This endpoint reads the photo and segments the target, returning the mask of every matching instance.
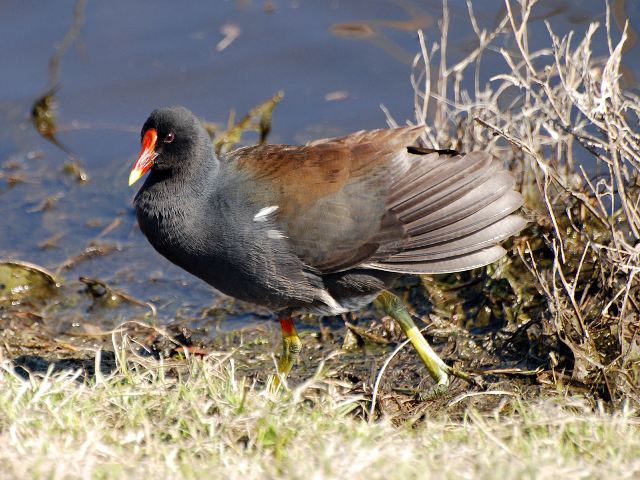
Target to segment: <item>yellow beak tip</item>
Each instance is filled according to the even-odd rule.
[[[130,186],[131,186],[139,180],[141,176],[139,171],[133,170],[132,170],[129,177],[128,184]]]

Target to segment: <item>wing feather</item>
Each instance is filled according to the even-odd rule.
[[[324,274],[365,267],[393,272],[432,273],[463,270],[493,262],[505,253],[499,242],[516,233],[526,224],[515,212],[522,204],[521,195],[513,190],[515,181],[490,154],[476,151],[465,155],[446,155],[410,147],[421,133],[421,126],[404,128],[358,132],[344,137],[319,140],[300,147],[269,145],[243,148],[230,153],[228,158],[238,172],[248,172],[256,209],[278,206],[269,216],[274,228],[283,233],[292,249],[305,264]]]

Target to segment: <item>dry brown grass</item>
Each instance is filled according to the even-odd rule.
[[[605,25],[591,24],[581,40],[572,32],[560,39],[547,22],[548,46],[532,50],[527,31],[536,0],[506,0],[506,14],[495,30],[486,31],[477,22],[471,1],[467,1],[470,24],[477,36],[477,49],[453,66],[447,63],[449,12],[445,1],[441,23],[441,41],[429,47],[420,33],[421,52],[415,57],[412,83],[415,93],[415,123],[426,125],[425,144],[436,148],[452,148],[463,151],[481,149],[493,152],[517,173],[531,225],[513,245],[514,257],[502,264],[492,275],[509,279],[517,303],[545,303],[534,316],[516,315],[513,328],[528,333],[530,343],[538,342],[537,354],[547,359],[546,367],[553,370],[557,379],[587,387],[598,397],[618,403],[630,399],[640,403],[640,337],[640,292],[638,279],[640,246],[639,176],[640,160],[640,98],[622,89],[621,63],[627,32],[613,39],[608,4]],[[504,59],[505,72],[494,76],[485,85],[480,82],[483,56],[497,53]],[[600,59],[592,56],[592,44],[607,42],[609,55]],[[464,78],[474,78],[472,90],[463,88]]]

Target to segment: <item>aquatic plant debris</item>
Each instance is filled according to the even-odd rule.
[[[279,104],[284,97],[284,91],[279,91],[269,99],[259,104],[253,108],[235,125],[233,114],[230,118],[227,130],[215,135],[216,127],[214,125],[205,122],[205,126],[208,126],[209,133],[215,136],[213,141],[217,155],[230,151],[234,146],[240,142],[245,131],[257,131],[259,134],[259,143],[265,143],[270,132],[274,107]],[[254,122],[258,118],[258,123]]]
[[[42,267],[29,262],[14,260],[0,260],[0,305],[6,301],[15,302],[25,297],[30,297],[37,296],[45,290],[48,292],[59,285],[53,273]]]

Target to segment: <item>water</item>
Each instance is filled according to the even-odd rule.
[[[73,21],[74,2],[5,1],[0,4],[0,65],[0,173],[19,176],[24,182],[13,186],[0,177],[0,257],[23,259],[55,269],[94,242],[116,250],[106,255],[88,259],[61,271],[67,285],[73,286],[79,276],[96,277],[142,300],[151,300],[160,306],[160,318],[166,322],[180,315],[197,315],[202,308],[221,300],[219,294],[154,253],[136,226],[131,201],[136,191],[127,187],[127,176],[139,149],[139,129],[149,112],[156,106],[182,104],[211,121],[224,124],[232,110],[240,116],[281,89],[286,97],[276,109],[270,142],[291,143],[385,126],[382,102],[399,121],[412,117],[413,97],[409,82],[410,62],[418,48],[416,29],[423,28],[429,43],[440,39],[437,22],[442,10],[439,1],[380,0],[360,1],[198,1],[182,7],[171,1],[136,2],[120,1],[87,3],[76,39],[60,58],[59,72],[52,79],[48,64]],[[547,18],[560,35],[573,28],[582,33],[593,19],[604,23],[604,2],[542,2],[536,10],[541,16],[532,24],[531,48],[536,48],[536,39],[548,39],[542,19]],[[91,181],[81,184],[62,170],[70,156],[40,136],[28,120],[32,104],[53,83],[61,87],[57,95],[59,140],[79,158]],[[452,61],[473,49],[475,37],[468,23],[464,1],[451,1],[452,22],[449,52]],[[505,11],[502,1],[480,2],[476,6],[479,24],[490,29]],[[630,79],[640,78],[639,48],[632,41],[625,66]],[[614,2],[614,8],[631,15],[631,26],[639,24],[640,1]],[[483,74],[486,80],[502,66],[498,53],[488,56]],[[243,325],[265,317],[250,310],[228,325]],[[227,31],[239,31],[239,36],[222,50],[216,49]],[[599,45],[595,55],[606,55],[606,45]]]

